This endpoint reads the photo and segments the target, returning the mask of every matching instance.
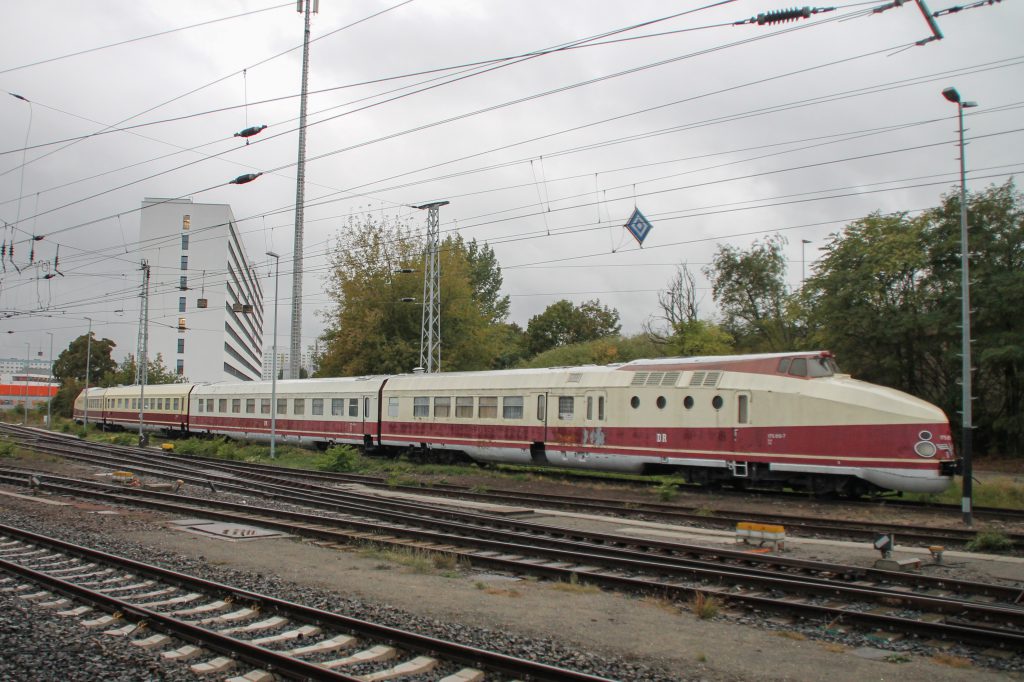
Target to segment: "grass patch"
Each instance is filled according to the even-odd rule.
[[[718,600],[713,596],[696,590],[690,602],[690,609],[692,613],[702,620],[710,619],[717,615],[720,605]]]
[[[907,663],[912,660],[910,656],[905,654],[899,653],[892,653],[885,657],[884,661],[895,664]]]
[[[809,638],[804,634],[797,631],[792,631],[786,630],[777,632],[777,636],[790,639],[796,641],[805,641]]]
[[[0,442],[0,458],[14,458],[18,453],[18,449],[14,442],[4,440]]]
[[[665,481],[658,486],[655,490],[660,501],[667,502],[674,501],[677,497],[679,488],[678,484],[667,481]]]
[[[569,581],[560,581],[552,584],[552,588],[559,591],[577,594],[589,594],[600,593],[600,588],[595,585],[580,583],[577,573],[572,573],[570,577]]]
[[[1013,550],[1013,543],[1007,535],[1001,531],[997,530],[986,530],[977,533],[975,537],[965,545],[965,549],[971,552],[998,553],[1004,553]]]
[[[1020,480],[1020,476],[1015,477],[1011,475],[995,475],[975,482],[972,491],[972,501],[975,506],[1014,509],[1024,509],[1024,484]],[[904,499],[917,500],[929,503],[959,505],[961,501],[962,479],[958,477],[944,492],[938,494],[904,493]]]
[[[403,566],[419,574],[425,574],[433,572],[435,566],[430,553],[421,551],[402,548],[383,548],[371,545],[362,548],[359,553],[369,558]],[[386,565],[377,567],[389,567]]]
[[[829,642],[822,644],[822,648],[827,651],[833,653],[843,653],[849,650],[845,645]]]
[[[973,663],[970,659],[942,652],[932,655],[931,660],[938,664],[960,669],[964,669],[972,667]]]

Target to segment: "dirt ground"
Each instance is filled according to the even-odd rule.
[[[581,650],[614,655],[662,669],[681,678],[722,682],[738,680],[820,680],[827,677],[832,682],[897,679],[907,682],[982,681],[1024,678],[1024,674],[990,669],[933,651],[898,656],[811,639],[777,624],[771,630],[742,623],[743,618],[722,615],[710,620],[699,620],[687,605],[530,580],[516,580],[472,570],[418,572],[353,549],[331,549],[295,539],[269,539],[245,542],[229,542],[173,529],[170,516],[158,512],[121,510],[115,515],[94,515],[97,505],[51,506],[29,499],[0,495],[0,504],[64,526],[98,527],[143,545],[206,559],[208,563],[241,571],[276,575],[283,580],[389,605],[412,613],[531,636],[550,636]],[[987,561],[957,556],[949,570],[992,582],[1024,580],[1024,564],[1019,561]],[[822,542],[791,545],[791,556],[869,565],[878,556],[864,547]],[[588,518],[556,519],[545,513],[546,522],[589,524],[608,523]],[[45,467],[82,475],[84,468],[52,461]],[[38,461],[11,462],[21,466],[40,466]],[[708,542],[729,542],[719,536]]]

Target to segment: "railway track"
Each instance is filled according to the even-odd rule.
[[[482,492],[456,486],[442,485],[427,487],[395,486],[375,477],[295,470],[281,467],[161,453],[155,458],[154,451],[122,446],[100,446],[65,437],[49,435],[31,429],[13,432],[19,437],[34,440],[32,444],[39,451],[64,457],[116,467],[130,466],[141,472],[186,480],[201,471],[201,476],[211,477],[212,472],[221,472],[254,480],[266,480],[282,485],[300,485],[303,480],[332,485],[351,483],[423,495],[474,500],[497,504],[529,504],[541,507],[718,528],[731,528],[743,520],[786,525],[788,535],[800,537],[826,537],[871,542],[881,533],[894,533],[900,542],[913,542],[928,546],[962,547],[976,537],[977,530],[961,528],[939,528],[919,525],[816,519],[777,513],[739,512],[690,506],[583,498],[572,496],[493,490]],[[1006,536],[1017,547],[1024,547],[1024,533],[1010,533]],[[97,452],[102,447],[108,454]]]
[[[206,654],[206,660],[191,664],[194,673],[222,673],[234,668],[253,668],[235,680],[272,680],[272,673],[289,679],[375,681],[427,674],[442,682],[463,682],[520,679],[602,682],[603,678],[436,639],[247,591],[0,524],[0,576],[0,591],[13,592],[39,608],[58,609],[61,616],[77,619],[81,627],[100,628],[108,635],[131,638],[133,644],[146,648],[162,648],[165,660],[191,662]]]
[[[732,605],[757,611],[786,612],[825,623],[839,623],[989,647],[1024,650],[1024,610],[1019,589],[773,557],[756,557],[746,553],[555,528],[527,522],[329,490],[304,490],[291,493],[268,491],[266,482],[257,494],[270,494],[305,509],[286,510],[142,490],[36,474],[35,487],[64,495],[85,496],[116,504],[145,506],[189,517],[199,516],[275,529],[332,544],[373,543],[454,555],[469,564],[570,582],[581,581],[616,589],[660,594],[676,600],[692,599],[695,595],[714,595]],[[31,475],[5,472],[0,482],[31,486]],[[225,489],[247,489],[243,483],[220,480]]]

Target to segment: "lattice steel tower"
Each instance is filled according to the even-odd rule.
[[[419,364],[427,373],[439,372],[441,368],[440,292],[439,235],[439,207],[449,204],[449,201],[439,201],[415,207],[428,210],[428,214],[424,260],[424,287],[423,291],[420,356]]]

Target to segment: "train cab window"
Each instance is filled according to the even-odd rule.
[[[434,418],[446,418],[450,416],[451,406],[451,397],[434,397]]]
[[[218,413],[227,413],[228,409],[227,405],[228,403],[227,399],[218,399]]]
[[[478,418],[497,418],[497,410],[498,400],[496,396],[480,396],[478,403]]]
[[[749,421],[749,396],[742,394],[738,396],[738,402],[737,407],[738,411],[737,420],[739,424],[747,424]]]
[[[473,418],[474,398],[472,397],[456,397],[456,407],[455,416],[458,418]]]
[[[286,415],[287,413],[287,398],[278,398],[276,408],[277,414]]]
[[[311,414],[315,416],[323,416],[323,399],[318,398],[314,398],[311,402]]]
[[[808,376],[807,369],[807,358],[794,358],[790,366],[788,373],[793,376],[797,376],[804,377]]]
[[[507,396],[503,398],[503,410],[502,415],[504,419],[522,419],[524,414],[524,400],[522,396]]]
[[[305,414],[305,399],[294,399],[293,411],[293,415],[300,416]]]
[[[236,398],[231,400],[231,413],[236,414],[241,413],[241,398]]]
[[[246,401],[245,410],[246,414],[255,414],[255,398],[247,398]]]
[[[271,414],[271,400],[268,398],[261,398],[260,413],[263,414]]]
[[[558,396],[558,411],[560,420],[572,420],[574,417],[574,396]]]
[[[659,396],[656,400],[656,406],[660,409],[664,409],[667,403],[666,399],[662,396]]]
[[[839,371],[838,366],[832,358],[828,357],[819,357],[811,360],[808,364],[808,372],[810,377],[815,378],[832,376]]]
[[[429,417],[429,397],[414,397],[413,402],[413,417]]]
[[[204,412],[204,406],[205,404],[203,399],[198,399],[196,403],[196,406],[197,412],[202,413]]]
[[[358,417],[359,415],[358,411],[359,403],[357,398],[349,398],[348,413],[348,417]],[[396,403],[395,402],[397,411],[397,398],[395,399]],[[397,412],[393,415],[389,416],[397,416]]]
[[[207,399],[206,402],[206,411],[210,413],[214,412],[214,399]]]
[[[537,396],[537,419],[540,421],[546,421],[546,404],[545,395],[542,394]]]
[[[692,409],[694,405],[694,400],[692,396],[686,396],[683,402],[684,408],[688,410]]]
[[[345,403],[343,398],[331,398],[331,416],[344,416],[344,409]]]
[[[720,409],[723,405],[724,401],[721,396],[717,395],[712,398],[712,405],[716,410]]]
[[[640,400],[638,396],[633,396],[630,401],[630,404],[633,409],[638,409],[640,405]]]
[[[598,396],[598,420],[601,421],[605,420],[605,400],[604,396]]]
[[[784,374],[788,373],[792,358],[782,358],[779,362],[778,368],[777,369],[778,373]]]
[[[587,396],[586,401],[586,420],[591,421],[593,418],[593,399],[591,396]]]
[[[399,398],[395,397],[388,397],[388,417],[397,417],[399,414]]]

